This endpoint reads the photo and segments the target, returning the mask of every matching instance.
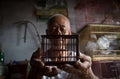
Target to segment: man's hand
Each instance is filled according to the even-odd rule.
[[[42,75],[43,77],[43,75],[51,77],[52,76],[54,76],[58,74],[57,68],[55,67],[49,68],[51,67],[45,66],[45,65],[43,61],[42,60],[42,56],[43,52],[42,48],[38,48],[37,51],[34,52],[32,56],[30,62],[32,72],[33,71],[37,73],[38,74]]]
[[[91,57],[83,54],[81,52],[79,58],[80,58],[75,64],[75,66],[69,65],[71,64],[66,64],[60,67],[61,69],[69,73],[76,74],[77,75],[82,79],[98,79],[93,73],[91,68],[92,62],[91,61]]]

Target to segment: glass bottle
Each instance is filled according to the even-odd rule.
[[[4,53],[0,47],[0,64],[4,64]]]

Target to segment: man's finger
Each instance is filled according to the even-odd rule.
[[[41,58],[43,53],[43,49],[42,48],[38,48],[33,54],[31,58],[31,59],[36,58]]]
[[[92,64],[87,61],[81,62],[82,61],[77,61],[76,63],[76,67],[79,69],[88,69],[91,65]]]
[[[68,64],[65,64],[62,68],[62,70],[67,71],[65,72],[76,74],[81,73],[81,71],[77,69],[73,66]]]
[[[91,57],[84,54],[80,53],[80,60],[84,61],[82,62],[87,61],[92,64],[91,61]]]
[[[55,76],[59,73],[58,72],[57,68],[53,67],[54,68],[46,67],[46,70],[45,68],[43,72],[44,74],[45,75],[49,77]]]

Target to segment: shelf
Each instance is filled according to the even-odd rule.
[[[95,31],[97,32],[93,31],[95,32],[91,32],[91,34],[113,34],[111,35],[116,34],[120,34],[120,32],[101,32]]]
[[[117,28],[115,27],[120,28],[120,26],[119,25],[115,25],[105,24],[90,24],[87,26],[97,27],[95,26],[100,27],[106,28],[104,27],[109,28],[115,28],[113,27]]]
[[[120,42],[120,26],[116,25],[104,24],[89,24],[79,32],[80,36],[80,46],[81,52],[87,51],[85,53],[85,54],[90,55],[92,57],[93,61],[109,60],[120,60],[120,44],[119,46]],[[106,47],[104,47],[104,46],[108,45],[110,46],[108,48],[107,50]],[[100,46],[103,46],[103,50],[102,48],[101,50]],[[96,42],[98,43],[99,41],[99,44],[96,44]],[[113,48],[114,49],[109,49],[109,48]],[[109,44],[108,43],[107,41],[109,41]],[[109,54],[104,54],[107,53]],[[87,46],[87,50],[86,48]],[[98,48],[95,48],[96,47]]]
[[[98,49],[100,50],[93,50],[96,52],[105,51],[116,52],[120,52],[120,50],[106,50],[100,49],[102,50]]]
[[[93,55],[93,56],[92,60],[94,61],[98,61],[111,60],[120,60],[120,55]]]

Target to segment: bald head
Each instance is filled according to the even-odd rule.
[[[52,18],[51,16],[47,23],[47,30],[50,34],[53,30],[55,34],[55,31],[58,32],[56,31],[61,32],[63,33],[64,32],[69,30],[69,33],[71,31],[70,27],[70,23],[68,18],[65,16],[61,14],[55,14],[57,15],[53,15]],[[47,32],[47,34],[48,34],[48,33]],[[64,34],[62,34],[62,35],[63,35]]]

